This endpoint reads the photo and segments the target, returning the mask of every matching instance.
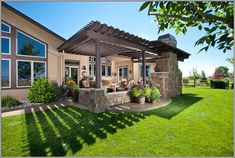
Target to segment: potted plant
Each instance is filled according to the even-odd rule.
[[[145,97],[146,93],[145,88],[138,87],[134,87],[133,89],[132,87],[131,93],[132,101],[137,102],[141,104],[144,104],[145,102]]]
[[[78,97],[79,99],[78,94],[79,96],[78,86],[76,85],[74,85],[72,91],[72,96],[73,102],[78,102]]]
[[[151,91],[149,98],[150,102],[153,103],[159,100],[161,96],[160,92],[158,88],[152,88]]]
[[[145,98],[145,100],[147,103],[151,103],[151,99],[150,98],[152,89],[149,87],[145,87],[144,90],[146,100]]]
[[[75,81],[74,81],[71,79],[70,79],[66,81],[66,93],[65,91],[66,95],[67,96],[72,96],[73,87],[76,85]]]

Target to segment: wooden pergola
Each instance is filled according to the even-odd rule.
[[[177,53],[178,60],[183,60],[189,57],[189,54],[179,49],[172,46],[161,41],[149,41],[124,31],[112,27],[105,24],[101,24],[100,22],[96,21],[92,21],[82,29],[62,44],[62,45],[57,48],[61,52],[76,54],[91,56],[95,56],[96,58],[95,63],[97,67],[96,72],[96,88],[101,88],[101,57],[105,57],[110,56],[116,54],[125,56],[129,57],[133,60],[138,60],[142,62],[143,68],[143,83],[146,84],[146,60],[155,60],[160,57],[162,51],[171,51]]]

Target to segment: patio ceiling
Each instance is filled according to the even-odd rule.
[[[100,22],[96,21],[92,21],[82,29],[66,41],[60,46],[58,48],[59,52],[65,51],[65,53],[80,54],[80,55],[95,56],[96,49],[95,48],[95,42],[98,40],[100,43],[100,56],[103,57],[110,56],[116,54],[125,56],[130,57],[133,59],[138,59],[142,58],[142,51],[146,52],[145,53],[145,57],[154,59],[161,55],[161,52],[168,51],[172,51],[177,54],[178,60],[182,61],[187,58],[191,55],[183,51],[170,45],[158,40],[156,41],[149,41],[140,37],[134,35],[105,24],[101,24]]]

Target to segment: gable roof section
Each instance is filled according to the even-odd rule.
[[[57,34],[51,30],[47,28],[41,24],[31,18],[27,16],[21,12],[12,7],[4,2],[1,3],[2,5],[3,6],[9,10],[20,16],[30,22],[42,29],[44,30],[55,37],[63,41],[66,41],[66,39],[61,36]]]

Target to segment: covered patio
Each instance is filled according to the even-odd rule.
[[[87,104],[91,106],[92,111],[96,111],[97,108],[102,111],[108,106],[110,106],[106,104],[120,104],[131,101],[127,98],[127,94],[124,92],[120,92],[116,95],[123,99],[115,99],[119,101],[117,101],[110,103],[109,98],[107,102],[107,97],[102,97],[104,92],[101,84],[102,76],[101,72],[102,68],[101,59],[102,57],[115,56],[122,56],[130,58],[132,64],[137,63],[142,63],[142,80],[144,87],[146,84],[146,63],[156,63],[156,68],[155,73],[150,74],[153,81],[160,89],[163,94],[163,97],[168,98],[172,96],[177,95],[181,93],[181,83],[174,83],[175,88],[178,93],[171,94],[165,91],[170,88],[167,82],[169,82],[171,78],[181,82],[180,74],[175,74],[178,69],[178,61],[182,61],[189,57],[189,54],[179,49],[173,45],[167,43],[161,40],[151,41],[144,39],[129,33],[96,21],[92,21],[60,46],[58,49],[62,54],[68,53],[89,56],[94,56],[95,58],[96,73],[95,74],[95,88],[87,90],[80,89],[80,95],[84,96],[78,101],[83,104]],[[175,85],[180,84],[178,87]],[[86,98],[86,100],[82,99],[82,98]],[[177,80],[176,76],[179,77]]]

